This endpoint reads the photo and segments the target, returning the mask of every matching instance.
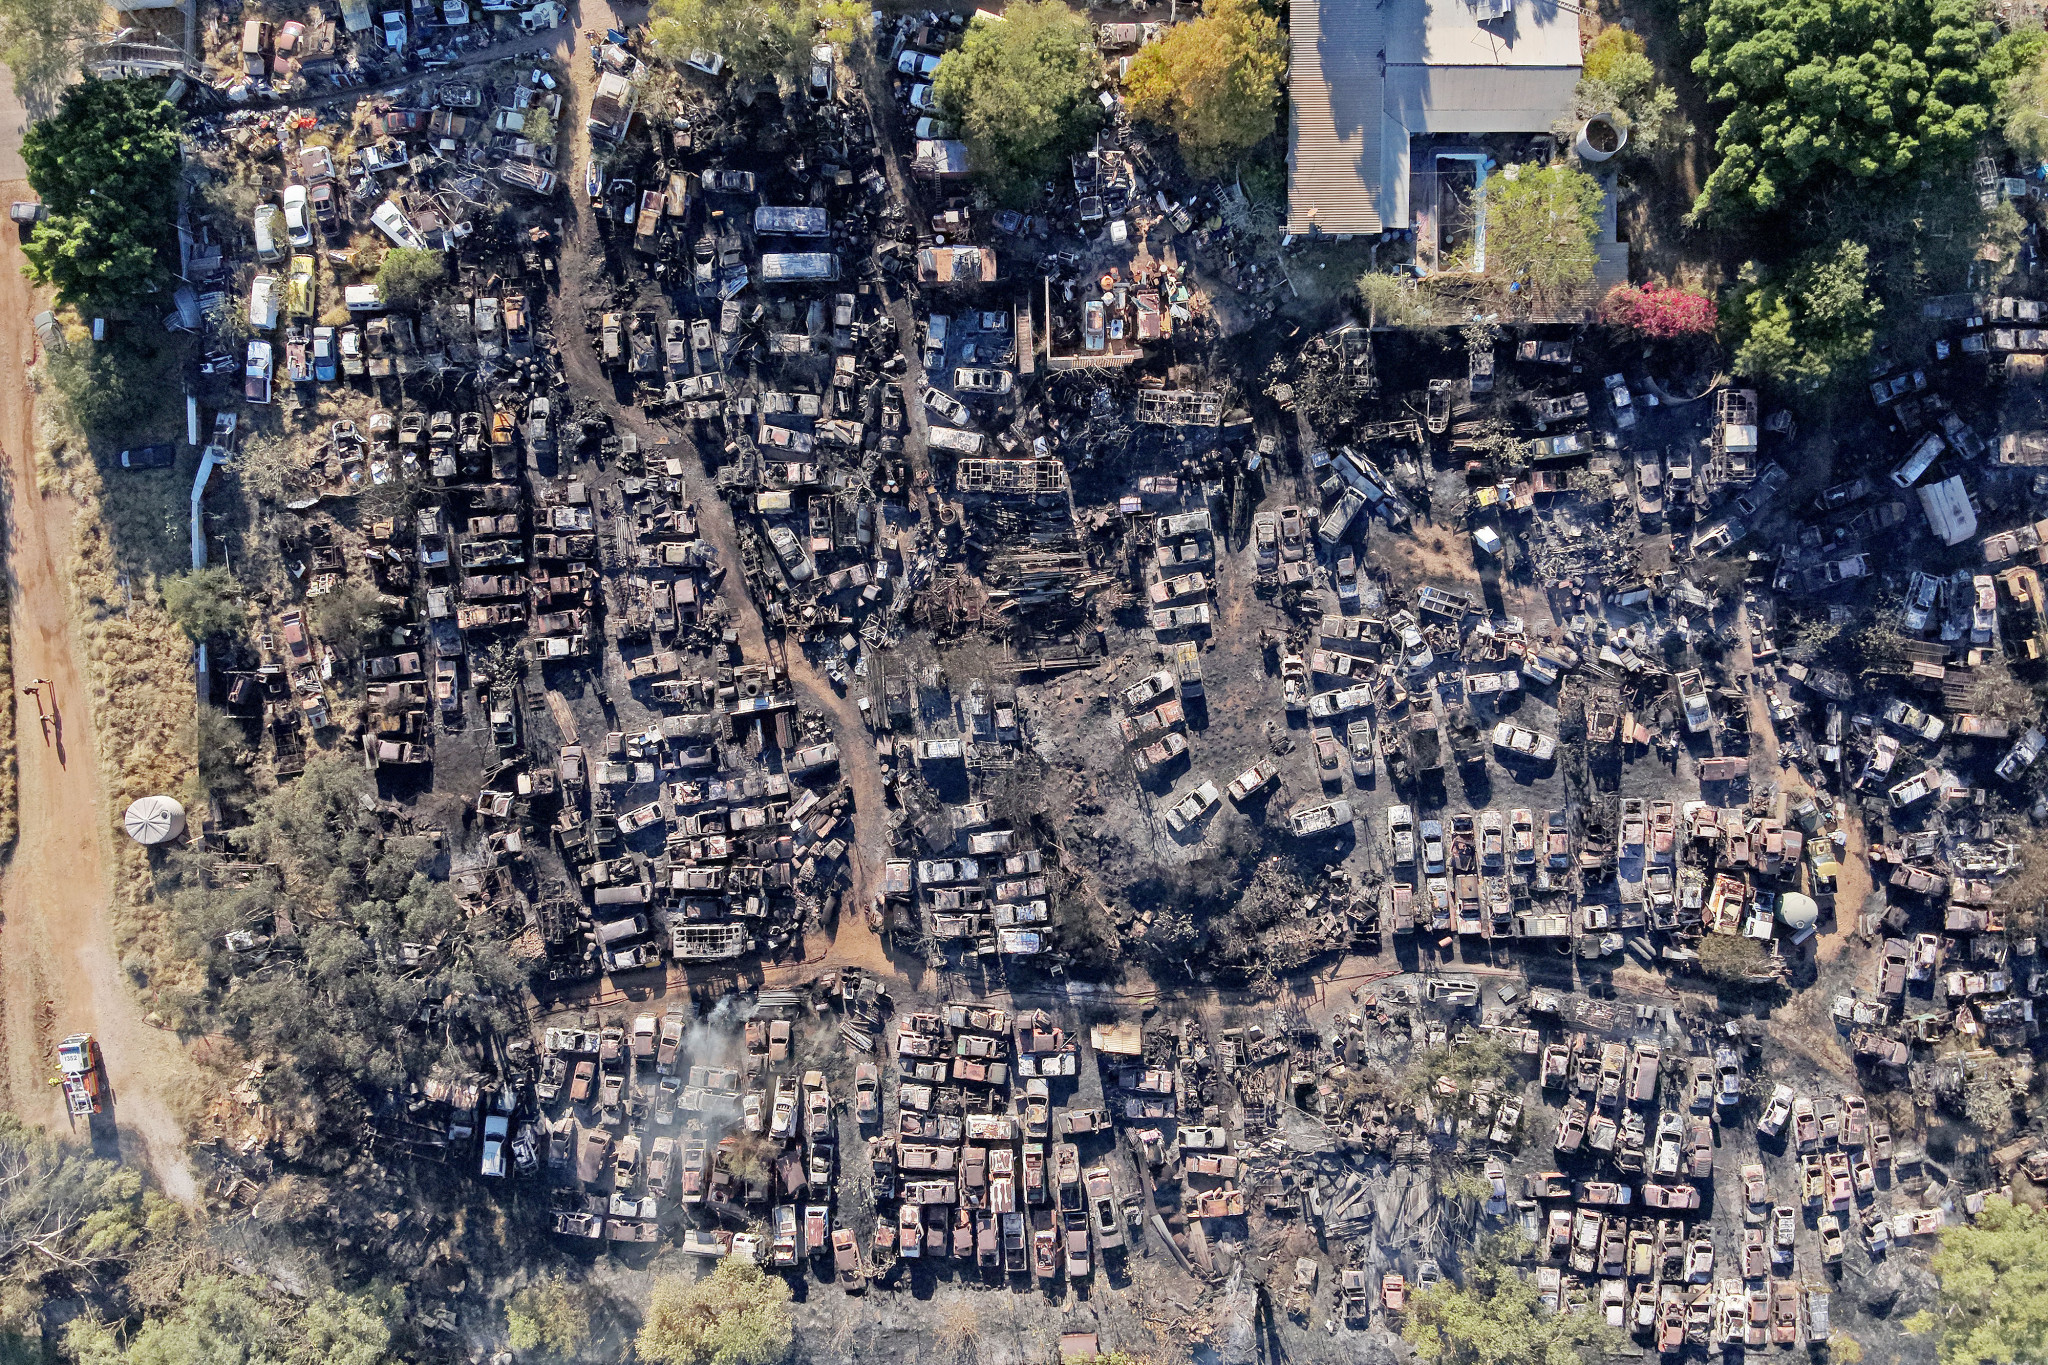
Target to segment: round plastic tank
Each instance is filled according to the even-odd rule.
[[[1819,912],[1817,904],[1810,896],[1796,892],[1787,892],[1780,897],[1777,914],[1781,923],[1796,932],[1812,927],[1817,920]]]
[[[186,816],[181,804],[169,796],[158,795],[141,798],[130,805],[124,816],[125,829],[129,836],[137,842],[146,846],[161,844],[175,838],[186,829]]]

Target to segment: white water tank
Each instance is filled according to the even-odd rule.
[[[1575,151],[1582,160],[1593,163],[1605,162],[1625,147],[1628,137],[1627,127],[1609,115],[1593,115],[1581,124],[1575,139]]]
[[[129,836],[139,844],[152,846],[168,842],[184,832],[186,825],[185,811],[178,801],[168,796],[157,795],[140,798],[129,806],[124,817],[124,826]]]

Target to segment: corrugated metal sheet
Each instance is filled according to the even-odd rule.
[[[1516,11],[1508,25],[1481,29],[1460,5],[1431,4],[1429,0],[1294,0],[1290,7],[1291,39],[1288,232],[1367,233],[1408,226],[1409,137],[1422,134],[1543,132],[1568,107],[1578,78],[1576,20],[1559,14]],[[1470,56],[1498,52],[1499,65],[1469,64]],[[1388,52],[1412,59],[1389,67]],[[1468,64],[1442,63],[1445,55],[1465,59]]]
[[[1547,131],[1553,120],[1569,108],[1579,75],[1579,68],[1395,66],[1387,71],[1384,82],[1386,110],[1413,135],[1429,133],[1535,133]]]
[[[1305,233],[1313,226],[1329,233],[1377,233],[1383,229],[1378,200],[1383,173],[1382,134],[1384,119],[1382,10],[1376,3],[1298,0],[1290,6],[1291,63],[1290,82],[1288,232]]]

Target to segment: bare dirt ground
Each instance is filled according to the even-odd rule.
[[[70,540],[76,509],[66,496],[37,493],[34,402],[26,374],[36,346],[30,318],[43,305],[23,275],[19,239],[0,233],[0,351],[10,363],[0,362],[0,446],[16,675],[21,686],[45,678],[44,702],[59,718],[47,744],[37,730],[33,698],[21,697],[20,832],[17,850],[0,883],[0,1077],[10,1111],[59,1131],[70,1122],[53,1076],[55,1041],[71,1031],[91,1031],[105,1055],[107,1099],[89,1134],[97,1150],[145,1158],[165,1191],[186,1202],[196,1198],[196,1185],[183,1153],[184,1133],[166,1099],[190,1072],[189,1060],[173,1035],[148,1026],[123,976],[110,938],[111,814],[104,806],[88,693],[69,612]],[[19,177],[20,114],[0,109],[0,169]],[[25,179],[0,182],[0,200],[30,198]]]

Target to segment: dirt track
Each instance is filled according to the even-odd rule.
[[[855,812],[850,861],[852,883],[825,963],[857,965],[886,974],[899,971],[864,913],[880,882],[884,797],[879,757],[856,706],[839,692],[794,648],[786,654],[791,680],[807,702],[830,715],[841,754],[841,772],[854,794]],[[597,400],[623,429],[633,431],[653,455],[669,448],[670,435],[616,402],[614,386],[582,330],[583,301],[576,291],[601,273],[603,252],[596,216],[582,191],[583,169],[591,155],[588,128],[578,122],[558,167],[573,204],[573,226],[564,240],[560,274],[564,289],[556,299],[554,323],[564,370],[576,394]],[[735,609],[742,647],[749,661],[767,658],[764,621],[743,580],[737,532],[730,507],[714,490],[700,457],[689,478],[702,537],[714,547],[728,572],[722,590]],[[588,107],[592,74],[590,63],[573,50],[566,55],[577,109]],[[645,11],[621,5],[607,12],[611,25],[638,23]],[[585,17],[585,27],[596,27],[598,17]]]
[[[13,661],[17,686],[48,678],[61,724],[47,745],[39,732],[34,698],[18,696],[20,842],[0,881],[0,1075],[8,1110],[59,1132],[71,1127],[54,1075],[54,1043],[69,1031],[89,1031],[99,1039],[105,1057],[107,1093],[104,1111],[90,1125],[96,1151],[146,1158],[163,1189],[187,1203],[196,1198],[196,1183],[183,1153],[184,1135],[166,1100],[192,1068],[175,1036],[147,1025],[119,965],[110,926],[113,814],[104,808],[87,683],[71,621],[69,558],[75,506],[67,496],[36,493],[34,405],[26,371],[36,352],[31,316],[44,305],[26,282],[18,236],[0,231],[0,487],[12,601]],[[0,104],[0,201],[30,198],[18,157],[24,116],[9,95]],[[11,91],[11,77],[0,68],[0,91]]]

